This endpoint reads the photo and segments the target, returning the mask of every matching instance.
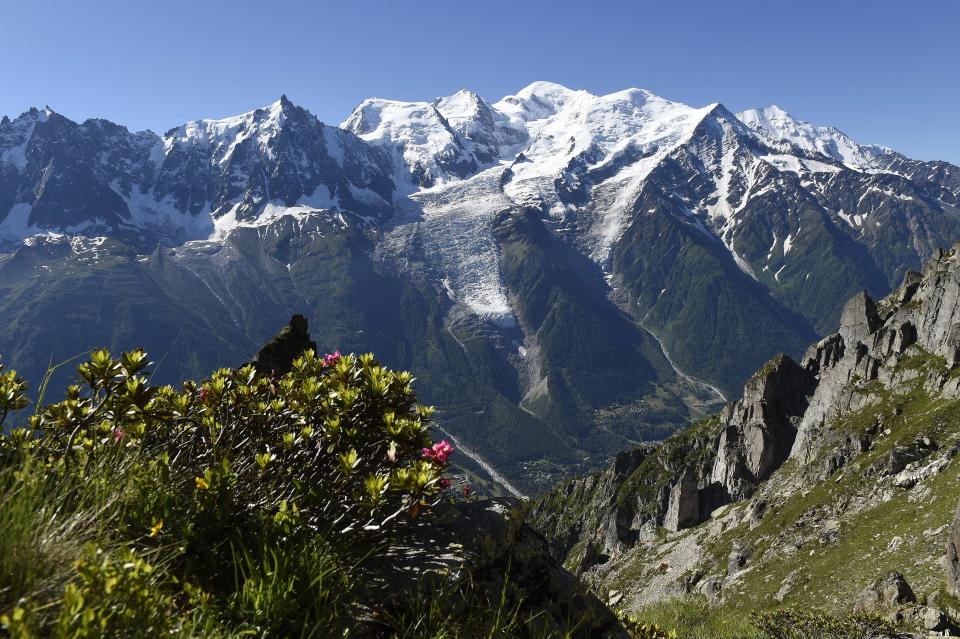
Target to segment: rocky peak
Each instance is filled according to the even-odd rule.
[[[843,309],[841,316],[839,333],[844,340],[845,344],[853,345],[864,340],[878,329],[881,324],[881,320],[877,311],[875,303],[866,291],[862,291],[847,302]]]

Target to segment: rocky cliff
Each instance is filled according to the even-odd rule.
[[[705,594],[716,602],[764,607],[787,600],[844,608],[867,584],[891,572],[903,571],[914,586],[936,593],[943,588],[943,553],[959,491],[952,465],[958,448],[960,387],[960,245],[951,251],[938,251],[919,273],[908,271],[901,286],[878,303],[862,292],[845,304],[839,332],[811,345],[799,363],[782,354],[769,362],[746,383],[742,396],[717,414],[658,444],[619,455],[604,473],[563,484],[533,506],[533,521],[550,540],[554,553],[596,587],[625,590],[627,608],[689,591]],[[953,540],[953,563],[947,555],[947,575],[956,589],[957,541]]]

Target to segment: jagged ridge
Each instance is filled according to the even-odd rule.
[[[620,454],[604,473],[562,485],[535,505],[534,518],[552,541],[554,551],[572,567],[602,580],[638,562],[656,575],[655,562],[669,562],[671,543],[660,544],[660,529],[675,532],[697,527],[704,535],[690,536],[708,545],[729,526],[756,526],[773,501],[781,511],[791,512],[791,504],[873,449],[876,441],[892,431],[884,429],[882,411],[898,416],[910,393],[948,403],[960,398],[960,244],[951,251],[937,253],[919,273],[909,272],[899,288],[877,305],[865,292],[857,295],[845,305],[840,330],[810,347],[799,364],[783,354],[773,359],[748,381],[741,398],[727,405],[722,412],[655,446]],[[907,490],[944,470],[958,446],[947,446],[957,433],[942,425],[937,428],[948,433],[939,444],[927,435],[894,446],[880,476],[894,489]],[[674,594],[697,585],[713,595],[719,586],[705,578],[711,568],[704,566],[698,575],[677,575]],[[665,575],[659,583],[637,584],[640,599],[666,596],[673,580]],[[726,539],[734,541],[732,579],[750,556],[735,540],[748,536],[730,530]],[[859,430],[837,427],[851,420],[868,423]],[[872,507],[869,500],[850,511],[850,518]],[[735,516],[722,507],[738,503],[746,503]],[[781,574],[787,592],[795,578]],[[865,477],[878,472],[874,463]],[[945,453],[926,459],[940,448]],[[939,565],[939,551],[932,559]]]

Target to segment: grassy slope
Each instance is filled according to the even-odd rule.
[[[891,434],[877,440],[873,448],[834,476],[815,485],[809,492],[797,496],[767,515],[752,532],[741,526],[729,532],[711,549],[714,556],[725,558],[734,539],[752,543],[757,558],[777,544],[790,543],[780,539],[781,531],[789,531],[807,513],[816,512],[837,516],[841,524],[837,543],[809,543],[791,553],[777,553],[745,574],[733,592],[728,592],[730,607],[768,607],[776,602],[771,597],[780,589],[782,578],[796,570],[799,576],[784,603],[837,610],[849,609],[850,603],[869,583],[895,570],[903,573],[918,595],[943,589],[942,561],[948,526],[960,497],[957,460],[952,461],[943,471],[910,489],[892,488],[890,498],[849,517],[835,510],[839,505],[870,496],[876,489],[874,477],[864,478],[863,472],[876,462],[882,463],[896,444],[912,442],[917,436],[929,436],[947,447],[956,439],[960,424],[960,401],[933,399],[918,389],[892,402],[901,407],[902,415],[890,421]],[[835,427],[857,431],[872,423],[877,414],[890,409],[890,403],[851,415]]]
[[[651,579],[661,558],[669,560],[669,551],[690,543],[703,551],[694,571],[706,576],[725,576],[728,557],[735,543],[752,548],[752,556],[735,581],[724,586],[722,611],[742,613],[791,606],[840,613],[849,611],[856,596],[873,581],[895,571],[902,572],[919,597],[943,589],[942,561],[948,527],[960,497],[960,461],[955,457],[943,470],[908,490],[878,483],[876,468],[884,465],[892,449],[927,435],[941,447],[922,463],[936,459],[960,439],[960,401],[930,396],[923,388],[926,372],[934,368],[945,371],[944,361],[914,347],[899,367],[919,375],[897,393],[888,392],[875,382],[863,386],[863,392],[880,398],[877,403],[835,421],[825,435],[826,441],[838,442],[848,434],[863,434],[881,419],[883,424],[870,449],[827,478],[816,480],[822,459],[801,469],[790,460],[763,485],[756,496],[771,503],[759,524],[751,530],[747,518],[749,503],[731,504],[711,522],[673,534],[663,533],[664,541],[656,556],[640,551],[604,579],[604,587],[629,589],[633,584]],[[837,541],[821,540],[822,522],[833,519],[840,522]],[[789,574],[795,573],[793,584],[782,603],[774,597]],[[782,490],[788,487],[803,486],[784,500]]]

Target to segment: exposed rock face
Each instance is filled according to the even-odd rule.
[[[946,554],[944,558],[947,591],[954,596],[960,596],[960,505],[957,510],[952,521],[947,545]]]
[[[278,377],[282,376],[291,370],[293,361],[307,350],[316,350],[316,343],[310,339],[307,319],[302,315],[296,314],[291,319],[288,327],[284,328],[268,343],[259,350],[251,363],[256,369],[258,374]]]
[[[924,612],[923,624],[926,630],[937,632],[945,630],[951,625],[949,618],[945,613],[938,609],[933,607],[927,607]]]
[[[868,611],[910,603],[914,603],[917,601],[912,589],[901,573],[893,572],[883,579],[874,582],[863,591],[855,604],[855,611]]]
[[[404,519],[392,530],[388,548],[378,561],[361,564],[360,569],[370,577],[364,581],[371,585],[366,595],[372,607],[389,609],[394,601],[418,592],[426,592],[435,583],[446,583],[446,587],[467,585],[484,591],[496,601],[504,595],[508,607],[523,614],[539,612],[534,624],[539,626],[536,636],[567,636],[580,639],[626,639],[627,635],[610,610],[553,557],[544,537],[520,521],[511,521],[510,511],[517,504],[508,500],[475,500],[467,503],[442,503],[418,519]],[[379,637],[375,622],[360,636]],[[568,626],[571,611],[576,611],[577,626]]]
[[[670,490],[667,510],[663,522],[664,527],[674,531],[687,527],[698,522],[700,518],[700,502],[697,478],[692,469],[688,468],[683,473],[680,479]]]
[[[742,399],[727,405],[722,414],[724,428],[719,442],[711,476],[713,483],[723,487],[724,494],[732,500],[739,500],[750,496],[758,481],[764,479],[788,457],[796,435],[797,423],[807,406],[807,397],[814,384],[811,374],[784,354],[772,360],[752,378],[745,387]]]
[[[647,524],[658,525],[674,531],[693,526],[709,517],[713,510],[731,502],[747,498],[752,495],[759,482],[765,479],[785,461],[791,450],[797,431],[797,424],[806,406],[806,397],[815,382],[809,372],[784,354],[772,360],[746,384],[742,398],[727,405],[722,412],[690,446],[703,452],[683,467],[678,479],[668,489],[665,507],[661,504],[651,511],[651,517],[638,519],[634,517],[633,528]],[[645,503],[636,510],[649,511]],[[635,474],[645,472],[639,467],[634,467]]]
[[[875,332],[880,325],[881,321],[874,302],[864,290],[847,302],[842,311],[839,333],[846,344],[856,344]]]
[[[567,536],[562,548],[556,547],[564,557],[585,538],[603,545],[606,561],[614,561],[640,541],[655,540],[657,526],[674,532],[707,521],[719,507],[752,497],[760,485],[790,459],[818,482],[840,471],[855,457],[869,451],[883,427],[875,424],[864,431],[830,431],[833,421],[879,402],[882,393],[917,384],[932,396],[949,400],[960,398],[960,377],[954,369],[960,361],[960,249],[937,254],[919,273],[907,272],[902,285],[878,305],[865,293],[859,293],[844,306],[840,330],[810,347],[799,364],[783,354],[772,360],[745,385],[742,398],[727,405],[721,413],[640,454],[621,454],[606,473],[562,486],[556,495],[548,495],[534,509],[534,521],[550,538],[561,529]],[[902,442],[869,470],[893,488],[908,489],[943,470],[956,453],[952,448],[942,451],[935,440],[924,436]],[[960,515],[958,511],[946,557],[947,578],[952,592],[960,593]],[[759,526],[767,505],[762,499],[744,514],[750,527]],[[736,572],[746,558],[740,554],[730,557],[727,574]],[[821,543],[835,543],[839,527],[834,525]],[[563,513],[564,495],[575,497]]]
[[[576,558],[581,571],[643,539],[651,539],[658,525],[675,532],[706,520],[715,509],[752,495],[758,484],[778,468],[789,455],[806,402],[806,398],[815,382],[813,375],[786,355],[773,359],[747,383],[742,399],[728,404],[721,414],[693,427],[674,445],[655,447],[649,446],[617,455],[607,472],[597,476],[567,483],[556,490],[556,505],[535,504],[534,518],[554,543],[554,552],[565,557],[582,535],[594,539],[604,550],[587,558],[587,552]],[[563,502],[588,503],[584,508],[567,508],[559,512]]]

